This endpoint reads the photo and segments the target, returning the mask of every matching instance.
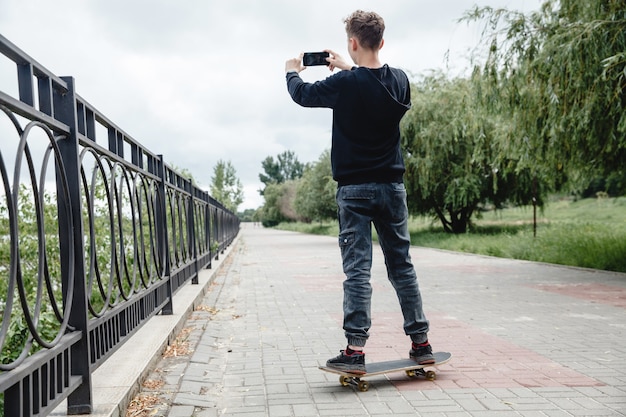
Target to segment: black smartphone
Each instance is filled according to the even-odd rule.
[[[303,60],[303,66],[311,66],[330,65],[326,60],[329,56],[329,52],[308,52],[304,53]]]

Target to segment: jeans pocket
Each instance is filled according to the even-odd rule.
[[[393,183],[392,186],[393,192],[390,197],[390,212],[391,216],[394,221],[401,221],[405,219],[408,215],[407,198],[407,194],[406,189],[403,183]]]

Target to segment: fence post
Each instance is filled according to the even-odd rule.
[[[167,293],[168,301],[162,310],[162,314],[167,315],[173,314],[171,274],[170,251],[168,239],[167,222],[167,202],[166,189],[165,166],[163,155],[158,155],[158,175],[160,179],[159,184],[159,196],[156,207],[157,211],[156,216],[157,220],[157,240],[158,252],[164,255],[164,275],[167,280]]]
[[[92,412],[92,394],[90,364],[90,350],[88,328],[88,316],[84,258],[82,212],[79,153],[78,128],[75,87],[73,77],[61,77],[67,83],[68,91],[64,94],[55,91],[54,98],[54,113],[56,118],[70,127],[70,136],[57,142],[63,163],[65,167],[68,185],[69,202],[64,199],[58,199],[59,212],[64,212],[66,203],[70,205],[72,214],[71,225],[60,224],[60,235],[61,269],[64,299],[68,291],[67,286],[72,281],[68,274],[70,269],[68,263],[74,261],[73,294],[73,301],[71,306],[66,305],[65,308],[71,308],[69,326],[82,333],[80,341],[71,347],[71,374],[80,376],[83,383],[67,397],[67,414],[83,414]],[[66,231],[73,232],[73,248],[69,247],[71,239],[64,235]],[[64,216],[59,216],[60,223],[65,223]]]
[[[212,246],[213,240],[213,211],[212,207],[211,198],[207,192],[207,203],[206,210],[207,220],[206,224],[208,248],[210,261],[209,268],[210,269],[212,268],[213,252]]]
[[[219,218],[219,214],[220,212],[216,201],[214,208],[214,215],[213,232],[213,236],[214,240],[217,244],[215,252],[215,259],[219,261],[220,246],[220,242],[219,229],[220,231],[219,223],[220,219]]]
[[[188,245],[191,257],[193,260],[193,266],[194,270],[193,273],[192,284],[198,284],[199,280],[198,279],[198,257],[196,245],[197,243],[197,239],[195,225],[195,215],[196,211],[195,208],[196,190],[190,177],[186,183],[190,198],[190,203],[187,210],[187,216],[188,220],[187,224],[188,234]]]

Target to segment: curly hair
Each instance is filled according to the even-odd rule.
[[[343,20],[346,26],[346,32],[348,36],[356,38],[364,48],[373,49],[378,49],[383,38],[385,26],[383,18],[375,12],[369,12],[358,10]]]

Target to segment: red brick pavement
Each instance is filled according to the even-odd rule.
[[[433,383],[423,380],[417,381],[400,373],[387,376],[401,389],[428,389],[429,385],[434,389],[475,388],[503,388],[574,387],[603,386],[601,382],[565,367],[541,355],[496,336],[491,335],[462,321],[430,313],[431,330],[429,336],[435,349],[449,351],[453,354],[452,360],[438,369],[437,378]],[[409,347],[406,336],[397,328],[402,319],[401,314],[387,313],[377,316],[372,325],[373,336],[368,343],[367,349],[368,361],[386,360],[407,356]],[[394,341],[394,347],[384,341]]]
[[[542,284],[533,286],[533,287],[541,290],[568,296],[589,301],[611,305],[622,308],[626,308],[626,289],[620,287],[596,283],[590,283],[588,284],[572,284],[546,285]]]
[[[386,375],[399,389],[406,390],[490,388],[591,387],[604,384],[549,359],[529,349],[488,333],[466,322],[446,316],[439,312],[427,312],[431,325],[429,336],[436,350],[449,351],[453,354],[452,361],[438,368],[436,381],[427,381],[423,378],[410,378],[402,373]],[[372,362],[407,357],[410,342],[401,329],[402,319],[398,306],[398,313],[375,311],[372,326],[372,335],[366,348],[367,361]],[[601,284],[579,285],[534,285],[537,289],[626,308],[626,290]],[[326,274],[296,275],[297,282],[307,291],[314,293],[341,292],[341,283],[344,278],[342,274]],[[336,310],[329,312],[341,327],[341,305],[337,303]],[[374,291],[389,291],[388,285],[373,281]],[[384,377],[375,377],[370,381],[375,381]]]

